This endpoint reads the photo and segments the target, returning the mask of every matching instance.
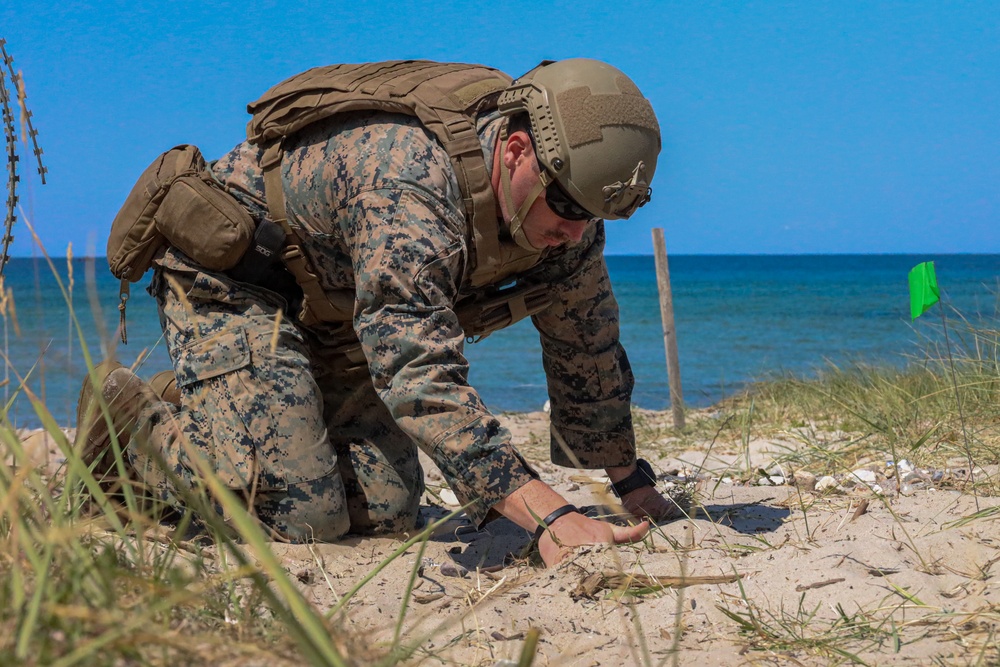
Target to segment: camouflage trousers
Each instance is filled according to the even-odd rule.
[[[154,453],[151,458],[142,446],[129,448],[131,466],[157,499],[170,505],[182,505],[183,491],[200,488],[204,471],[209,470],[246,500],[247,507],[280,539],[334,541],[348,534],[381,534],[412,530],[418,523],[419,500],[424,487],[415,444],[398,427],[373,388],[366,363],[348,324],[324,330],[306,330],[288,318],[286,301],[276,292],[231,280],[228,276],[203,270],[172,249],[162,259],[149,289],[158,302],[161,323],[181,394],[181,406],[166,402],[153,404],[140,415],[134,436]],[[162,462],[175,474],[163,473]]]

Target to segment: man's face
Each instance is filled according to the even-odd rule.
[[[522,230],[528,242],[537,249],[579,242],[592,220],[571,220],[561,217],[549,208],[543,191],[537,198],[526,215],[522,225]],[[540,172],[538,163],[530,144],[530,139],[527,145],[523,146],[513,161],[511,169],[511,196],[516,206],[520,206],[538,182]],[[503,212],[508,222],[513,212],[506,211],[505,202],[500,198]]]

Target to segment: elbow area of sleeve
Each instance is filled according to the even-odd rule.
[[[492,507],[511,493],[538,476],[509,441],[508,437],[500,437],[495,418],[483,417],[465,425],[453,433],[434,450],[433,457],[459,500],[466,508],[467,514],[478,528],[487,522]]]

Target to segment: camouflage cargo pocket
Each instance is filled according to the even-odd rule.
[[[254,412],[263,408],[260,400],[254,401],[244,382],[244,375],[249,379],[251,359],[251,352],[246,333],[243,329],[218,333],[194,340],[179,349],[175,363],[175,372],[180,387],[190,400],[184,402],[191,407],[192,420],[204,436],[201,440],[211,444],[197,453],[205,458],[223,483],[231,488],[249,488],[257,477],[256,488],[263,490],[270,488],[283,488],[284,484],[268,471],[262,470],[257,461],[255,441],[250,427],[254,419]],[[190,460],[186,462],[192,469],[197,470]],[[185,458],[190,459],[193,454],[187,451]]]
[[[207,444],[201,454],[206,457],[222,481],[232,488],[256,486],[259,491],[285,490],[289,485],[319,479],[330,474],[337,466],[337,458],[329,439],[322,413],[322,401],[297,332],[289,330],[282,335],[283,344],[271,350],[271,325],[268,321],[266,337],[260,327],[236,327],[189,342],[177,351],[175,369],[194,426]]]

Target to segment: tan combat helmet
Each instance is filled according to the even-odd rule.
[[[619,70],[601,61],[580,58],[554,62],[546,61],[514,81],[499,97],[499,110],[507,117],[524,111],[529,116],[541,173],[540,183],[511,221],[512,231],[518,232],[524,216],[538,195],[555,180],[560,191],[555,196],[565,195],[594,218],[615,219],[628,218],[650,199],[652,179],[661,145],[659,126],[651,105],[632,80]],[[502,168],[502,185],[510,210],[509,174]]]

